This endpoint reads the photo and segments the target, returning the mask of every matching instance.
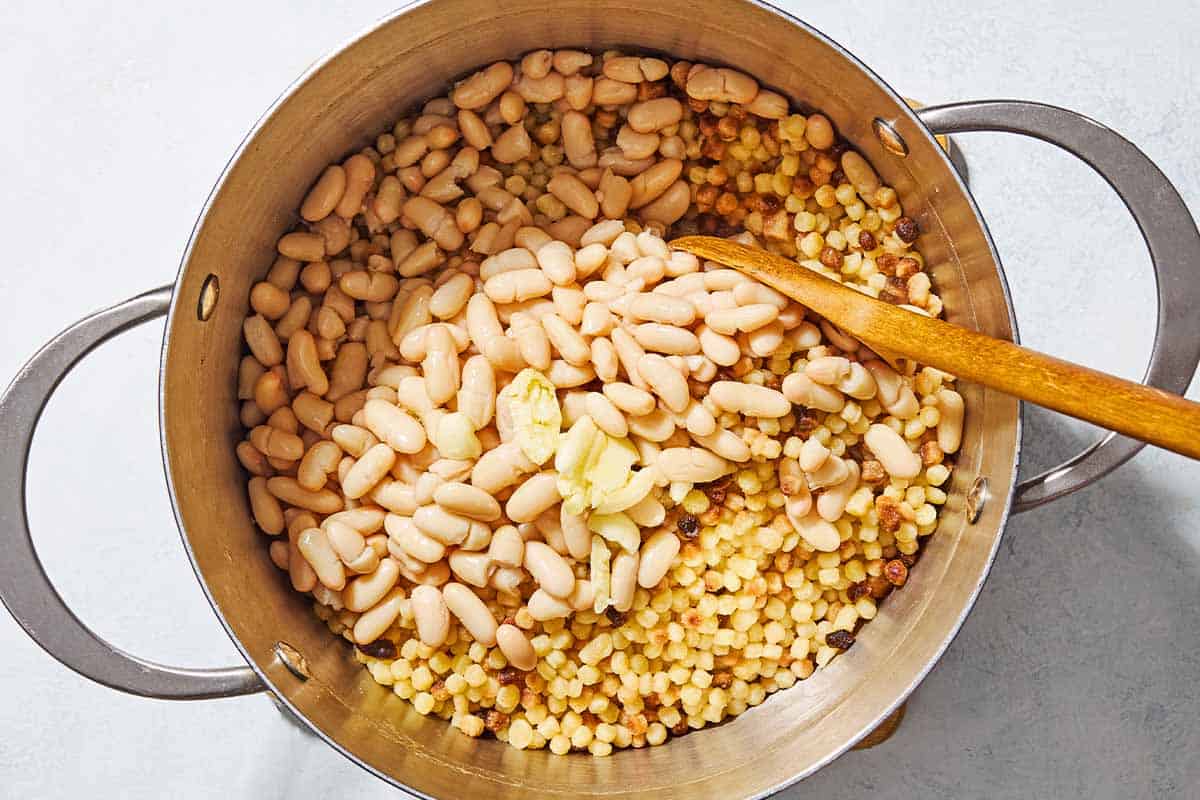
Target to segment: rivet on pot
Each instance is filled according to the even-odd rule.
[[[893,154],[905,158],[909,152],[908,144],[891,123],[878,117],[873,120],[873,128],[876,135],[883,147]]]
[[[285,642],[279,641],[273,649],[277,660],[281,663],[294,675],[302,681],[306,681],[312,676],[306,660],[295,648]]]
[[[205,279],[200,290],[197,307],[197,316],[200,321],[207,321],[215,309],[220,290],[218,277],[214,274],[209,274]]]
[[[968,522],[974,524],[978,519],[989,497],[987,478],[981,476],[975,480],[966,496],[965,509]]]

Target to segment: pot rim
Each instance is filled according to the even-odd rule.
[[[166,432],[166,369],[170,351],[170,335],[176,315],[180,310],[180,292],[173,292],[165,325],[161,350],[158,408],[160,449],[173,516],[187,556],[206,598],[231,641],[271,694],[314,735],[359,767],[403,791],[426,800],[437,800],[371,765],[320,729],[276,687],[273,681],[250,654],[219,607],[200,568],[186,532],[170,467],[169,444]],[[769,797],[805,779],[839,758],[904,703],[941,659],[962,628],[990,574],[1010,516],[1021,455],[1022,417],[1018,408],[1014,429],[1015,443],[1012,468],[997,527],[984,567],[955,621],[925,664],[889,705],[832,752],[782,782],[747,797],[753,800]],[[1020,337],[1007,278],[987,224],[957,168],[926,125],[897,91],[844,46],[789,12],[763,0],[741,0],[772,14],[820,41],[858,69],[868,79],[895,101],[897,108],[921,135],[933,142],[939,157],[945,160],[954,181],[980,227],[997,273],[1014,342],[1019,343]],[[438,0],[411,0],[355,32],[314,61],[282,91],[254,123],[232,153],[199,212],[180,261],[174,284],[177,290],[190,263],[199,234],[216,199],[224,187],[233,168],[262,129],[271,121],[278,109],[331,61],[393,20]],[[190,304],[183,313],[193,313]]]

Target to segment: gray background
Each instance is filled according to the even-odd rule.
[[[1160,451],[1148,451],[1098,486],[1013,520],[993,573],[962,633],[914,697],[899,735],[874,751],[849,754],[786,797],[1197,797],[1200,743],[1200,622],[1194,610],[1200,566],[1198,465]],[[390,9],[395,0],[348,4],[287,0],[179,4],[175,10],[124,0],[22,3],[0,15],[0,154],[0,219],[8,253],[0,277],[0,381],[66,324],[99,307],[171,280],[190,229],[211,185],[249,125],[305,65]],[[1133,14],[1127,4],[1089,0],[895,3],[787,3],[789,7],[854,51],[902,92],[929,102],[1016,96],[1066,105],[1113,125],[1146,150],[1176,182],[1194,211],[1200,211],[1199,101],[1194,50],[1200,12],[1192,2],[1149,4]],[[30,512],[39,550],[63,594],[87,622],[120,646],[152,659],[197,666],[234,664],[238,657],[202,596],[178,541],[160,470],[155,403],[161,325],[153,323],[109,345],[75,371],[49,405],[31,460]],[[75,792],[133,798],[394,796],[386,786],[285,722],[264,697],[174,704],[123,696],[83,680],[51,660],[0,612],[0,796],[61,797]],[[1049,146],[997,134],[965,137],[975,191],[1004,258],[1026,344],[1130,377],[1139,376],[1152,340],[1153,284],[1138,233],[1107,185]],[[1084,426],[1035,409],[1026,411],[1024,474],[1035,474],[1095,435]]]

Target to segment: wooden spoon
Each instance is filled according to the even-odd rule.
[[[775,254],[717,237],[687,236],[671,241],[671,246],[739,270],[790,297],[889,359],[898,355],[1077,418],[1196,459],[1200,459],[1200,405],[1176,395],[1087,368],[872,298]]]

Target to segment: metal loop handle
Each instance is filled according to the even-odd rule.
[[[926,107],[915,113],[935,135],[981,131],[1017,133],[1057,145],[1089,165],[1110,184],[1130,211],[1148,247],[1156,280],[1157,312],[1155,335],[1149,365],[1142,382],[1178,394],[1184,394],[1200,361],[1200,287],[1196,268],[1200,261],[1200,234],[1183,200],[1171,182],[1145,154],[1117,132],[1083,115],[1055,106],[1022,101],[1000,100],[957,103]],[[1015,487],[1013,511],[1025,511],[1090,485],[1133,457],[1145,444],[1111,432],[1073,458]]]
[[[50,581],[36,553],[30,533],[26,505],[26,473],[31,442],[44,407],[57,386],[76,363],[103,342],[126,329],[167,314],[173,287],[165,286],[146,293],[85,318],[56,336],[23,366],[0,399],[0,540],[5,546],[5,558],[0,561],[0,600],[30,637],[58,661],[87,678],[110,687],[141,696],[168,699],[203,699],[250,694],[266,689],[255,672],[247,666],[219,669],[186,669],[160,665],[123,652],[97,636],[72,613]]]

